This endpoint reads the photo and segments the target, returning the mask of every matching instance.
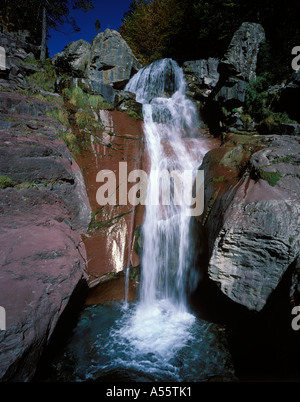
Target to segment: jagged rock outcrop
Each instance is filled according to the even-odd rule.
[[[198,103],[198,107],[204,120],[213,132],[219,132],[225,124],[227,110],[240,107],[245,104],[246,92],[249,81],[256,77],[256,73],[257,59],[261,43],[264,41],[265,37],[264,29],[260,24],[245,22],[241,26],[234,34],[227,50],[222,59],[212,58],[205,60],[186,61],[183,65],[183,69],[187,83],[187,94]],[[247,129],[242,121],[236,119],[233,112],[230,124],[236,126],[240,129]],[[226,111],[222,108],[225,107]]]
[[[263,28],[260,24],[247,22],[244,22],[233,36],[226,53],[225,54],[219,65],[219,72],[229,76],[240,76],[243,80],[249,81],[256,77],[256,70],[257,58],[260,44],[265,40],[265,33]]]
[[[52,59],[53,64],[60,70],[74,77],[87,79],[92,91],[103,96],[108,101],[113,103],[114,99],[115,89],[123,89],[129,80],[142,66],[135,57],[126,42],[117,31],[108,29],[100,33],[93,39],[91,44],[83,40],[71,43],[64,48],[62,52],[54,56]]]
[[[6,331],[0,331],[0,377],[2,381],[28,381],[32,379],[40,356],[50,337],[73,292],[85,276],[86,251],[80,234],[86,231],[90,221],[91,211],[82,175],[76,163],[62,140],[58,138],[59,134],[67,129],[56,120],[46,116],[46,112],[56,105],[16,93],[0,92],[1,109],[0,142],[0,178],[1,182],[0,197],[1,244],[0,261],[0,305],[6,309]]]
[[[114,30],[107,29],[103,32],[98,34],[92,41],[90,55],[87,70],[87,77],[92,81],[99,81],[104,84],[108,84],[117,89],[123,89],[131,77],[142,67],[133,54],[126,42],[118,32]]]
[[[217,84],[220,76],[218,71],[219,59],[215,58],[210,58],[207,60],[203,59],[199,60],[187,61],[183,63],[183,69],[185,76],[187,84],[193,98],[197,98],[197,94],[197,90],[203,88],[203,91],[200,91],[200,97],[198,94],[198,98],[201,99],[201,96],[207,97],[211,91]]]
[[[52,63],[58,67],[61,70],[75,77],[79,77],[83,78],[85,75],[85,71],[87,66],[89,55],[91,48],[90,43],[82,39],[72,42],[65,46],[62,52],[53,56]]]
[[[223,293],[236,302],[252,310],[261,311],[287,271],[299,257],[300,251],[299,217],[300,209],[299,197],[300,185],[300,148],[296,136],[273,136],[259,137],[230,135],[221,148],[209,152],[205,157],[202,168],[206,173],[206,212],[204,218],[211,246],[208,272],[211,279],[218,284]]]
[[[210,58],[207,60],[200,60],[188,61],[183,64],[184,72],[187,78],[188,87],[195,80],[199,87],[210,90],[217,87],[217,91],[212,94],[217,97],[225,97],[226,101],[234,98],[235,94],[232,88],[236,86],[238,95],[242,85],[244,92],[247,85],[243,85],[240,81],[246,83],[256,77],[256,71],[257,59],[260,45],[265,39],[264,29],[260,24],[245,22],[241,26],[234,34],[227,50],[225,54],[221,60],[214,58]],[[240,101],[244,102],[244,97],[236,96]],[[225,92],[227,87],[232,89],[227,89],[228,94]],[[190,77],[191,73],[194,77]],[[220,95],[218,92],[221,90]]]
[[[259,24],[255,23],[244,22],[241,26],[235,33],[223,58],[220,62],[218,67],[218,71],[220,74],[220,81],[218,85],[219,89],[215,94],[215,98],[225,103],[230,101],[234,101],[239,105],[243,104],[245,100],[245,95],[248,82],[256,77],[256,71],[257,59],[260,45],[265,39],[265,35],[263,27]]]

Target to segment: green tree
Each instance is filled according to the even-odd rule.
[[[130,5],[129,9],[124,15],[119,31],[140,61],[148,63],[158,58],[171,57],[179,62],[188,60],[223,56],[234,33],[244,21],[259,23],[265,28],[267,42],[261,49],[258,66],[259,74],[268,73],[274,82],[284,78],[291,72],[291,49],[300,43],[300,0],[290,0],[283,5],[281,0],[150,0],[133,0]]]
[[[50,28],[57,30],[61,29],[64,25],[69,24],[75,32],[80,30],[74,18],[71,14],[71,11],[80,9],[87,11],[93,8],[92,0],[29,0],[24,2],[17,0],[2,0],[0,7],[0,23],[6,31],[28,30],[35,43],[41,45],[41,52],[40,57],[43,61],[46,56],[46,44]]]
[[[95,22],[95,28],[97,33],[100,33],[101,31],[101,24],[99,19],[98,18]]]
[[[70,10],[83,9],[85,12],[93,8],[92,0],[37,0],[42,11],[42,33],[41,52],[40,59],[44,62],[46,55],[46,43],[47,33],[49,28],[58,29],[66,24],[70,24],[75,32],[78,32],[80,29],[75,20],[70,14]]]

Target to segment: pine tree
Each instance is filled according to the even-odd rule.
[[[98,18],[95,22],[95,27],[97,34],[101,32],[101,24],[99,19]]]
[[[74,18],[70,14],[70,10],[83,9],[85,12],[93,8],[92,0],[38,0],[42,9],[42,33],[41,52],[40,57],[41,61],[45,61],[46,51],[46,38],[49,27],[56,29],[66,24],[70,24],[75,32],[78,32],[80,29],[77,24]]]
[[[0,24],[5,31],[11,32],[21,30],[28,30],[35,41],[41,45],[40,59],[45,61],[46,51],[47,36],[50,28],[58,30],[67,24],[70,25],[75,32],[80,30],[75,20],[71,15],[71,11],[81,9],[87,11],[93,8],[92,0],[28,0],[24,1],[16,0],[1,0],[0,11]]]

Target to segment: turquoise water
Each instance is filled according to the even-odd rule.
[[[109,303],[98,305],[88,306],[81,311],[77,324],[73,330],[64,348],[53,359],[50,365],[52,369],[46,380],[53,381],[83,382],[92,381],[104,382],[111,381],[126,381],[135,382],[144,381],[204,382],[212,380],[229,381],[234,378],[234,371],[228,347],[224,328],[197,318],[194,314],[178,311],[166,300],[160,302],[150,310],[146,311],[140,308],[139,304]]]

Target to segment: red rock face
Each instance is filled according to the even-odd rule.
[[[109,170],[115,173],[117,184],[119,184],[119,162],[126,162],[128,172],[137,169],[142,169],[145,164],[145,140],[141,121],[136,121],[126,114],[118,111],[101,111],[101,117],[106,129],[104,132],[96,134],[92,137],[90,150],[81,153],[77,161],[83,173],[90,203],[95,215],[94,227],[87,234],[83,236],[87,254],[88,263],[87,270],[89,277],[88,282],[91,287],[96,286],[106,274],[111,273],[118,274],[130,265],[135,266],[139,265],[139,259],[133,249],[134,229],[142,224],[143,206],[132,206],[129,202],[125,205],[119,205],[119,189],[117,189],[117,205],[107,205],[103,207],[97,203],[96,196],[97,190],[103,183],[96,183],[97,173],[102,170]],[[115,282],[114,295],[108,296],[108,299],[124,299],[124,279]],[[100,291],[99,292],[99,301],[104,299]],[[96,291],[93,291],[93,300],[97,301],[94,297]],[[129,190],[133,184],[127,184]],[[121,286],[117,287],[119,282]]]
[[[1,332],[1,350],[0,369],[1,377],[10,366],[10,375],[14,370],[17,359],[28,353],[27,357],[33,367],[18,366],[16,378],[22,380],[30,379],[34,372],[35,358],[39,356],[42,344],[48,340],[60,315],[64,309],[72,293],[82,276],[82,269],[85,257],[85,252],[80,235],[73,231],[67,223],[69,216],[65,204],[57,195],[44,193],[38,190],[23,190],[7,189],[1,191],[1,247],[0,262],[1,266],[0,279],[0,305],[6,309],[6,331]]]

